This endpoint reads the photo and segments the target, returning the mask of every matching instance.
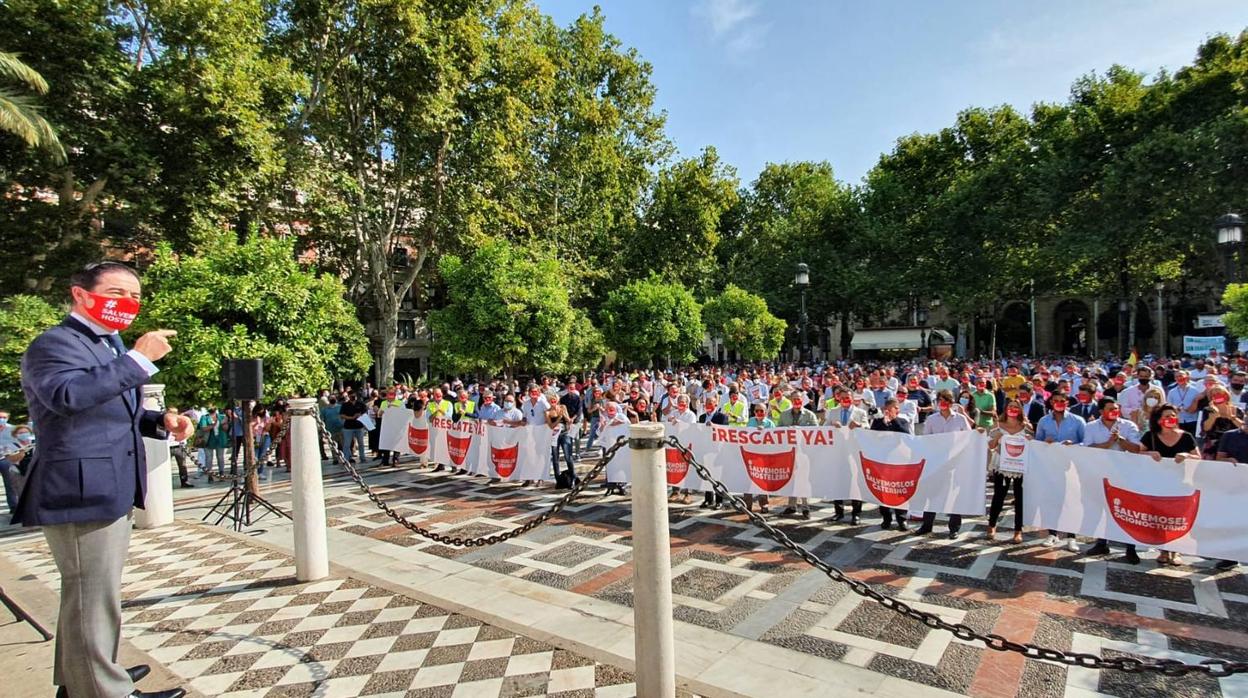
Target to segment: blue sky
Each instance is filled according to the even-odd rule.
[[[781,0],[536,0],[541,9],[565,25],[597,4],[603,8],[609,30],[653,65],[659,107],[668,113],[668,133],[685,157],[713,144],[747,184],[767,162],[827,159],[840,179],[856,183],[901,136],[915,132],[932,132],[950,124],[963,107],[1010,104],[1026,112],[1034,102],[1064,101],[1074,79],[1117,63],[1148,74],[1189,64],[1199,43],[1214,33],[1237,33],[1248,26],[1248,0],[1175,0],[1171,2],[1108,0],[1017,2],[954,0],[865,1]]]

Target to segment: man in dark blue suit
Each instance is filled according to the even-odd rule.
[[[89,266],[71,277],[72,310],[70,316],[32,341],[21,362],[22,385],[33,422],[39,426],[39,441],[13,521],[42,528],[62,580],[54,674],[59,696],[75,698],[181,698],[182,688],[151,693],[134,690],[134,682],[148,673],[146,665],[127,670],[117,663],[121,614],[121,577],[129,545],[132,507],[143,507],[146,487],[145,449],[141,437],[186,439],[194,433],[194,426],[187,417],[142,409],[140,388],[157,369],[154,363],[169,352],[172,331],[157,330],[144,335],[127,351],[118,334],[138,315],[141,286],[136,272],[124,264],[108,262]]]

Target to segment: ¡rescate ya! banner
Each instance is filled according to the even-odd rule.
[[[862,500],[905,509],[972,515],[982,514],[985,492],[986,438],[976,431],[918,437],[893,433],[821,427],[755,429],[684,423],[666,425],[668,435],[675,435],[731,492]],[[547,429],[495,427],[471,420],[457,423],[446,420],[410,423],[411,411],[396,409],[387,412],[380,437],[380,447],[418,455],[429,453],[429,460],[508,480],[552,480],[550,457],[551,432]],[[666,480],[670,486],[692,490],[711,490],[675,448],[665,447]],[[608,482],[630,482],[628,450],[624,448],[606,467]],[[606,447],[627,436],[627,423],[604,428],[597,438]]]
[[[1248,543],[1243,534],[1246,522],[1244,502],[1248,501],[1248,470],[1231,463],[1195,459],[1154,461],[1151,457],[1121,452],[1033,442],[1029,445],[1025,478],[1024,519],[1028,525],[1196,555],[1208,558],[1248,561]]]

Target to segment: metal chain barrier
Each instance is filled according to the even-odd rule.
[[[598,463],[570,490],[558,501],[547,510],[531,518],[515,529],[498,534],[467,539],[454,536],[446,536],[422,527],[410,521],[389,506],[365,481],[355,466],[350,463],[335,444],[317,409],[292,409],[287,409],[287,414],[293,416],[313,416],[322,446],[335,463],[345,468],[351,478],[377,507],[384,511],[392,520],[418,535],[442,544],[458,547],[479,547],[497,544],[524,534],[539,526],[561,511],[597,477],[617,452],[627,444],[627,440],[622,437],[605,450]]]
[[[865,582],[850,577],[841,570],[825,562],[790,538],[786,533],[767,522],[762,516],[751,511],[739,497],[727,491],[723,483],[714,478],[706,467],[695,459],[692,452],[673,435],[665,441],[681,453],[686,462],[694,468],[702,480],[710,484],[715,492],[785,549],[821,571],[834,581],[848,585],[853,592],[930,628],[947,631],[962,641],[981,643],[989,649],[1019,653],[1030,659],[1045,660],[1070,666],[1101,670],[1110,669],[1128,672],[1152,672],[1168,676],[1181,676],[1191,673],[1201,673],[1216,677],[1225,677],[1248,672],[1248,663],[1217,659],[1206,660],[1198,664],[1188,664],[1172,659],[1140,659],[1127,656],[1109,659],[1088,653],[1066,652],[1028,643],[1017,643],[995,633],[981,634],[962,623],[950,623],[935,614],[918,610],[896,598],[884,595]]]

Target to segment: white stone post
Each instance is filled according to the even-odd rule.
[[[290,426],[291,433],[292,485],[292,510],[294,534],[294,551],[297,581],[304,582],[318,580],[329,575],[326,516],[317,424],[315,417],[310,415],[292,415]],[[296,398],[290,400],[290,408],[297,411],[318,409],[315,398]]]
[[[135,509],[134,521],[137,528],[150,529],[169,524],[174,521],[174,498],[173,494],[170,445],[167,440],[143,438],[146,458],[147,486],[143,509]],[[142,386],[142,406],[146,409],[164,412],[164,384],[148,384]]]
[[[632,489],[633,573],[635,642],[635,671],[637,695],[649,698],[672,698],[675,694],[675,670],[669,526],[666,490],[666,462],[662,440],[666,431],[661,423],[642,423],[629,426]]]

